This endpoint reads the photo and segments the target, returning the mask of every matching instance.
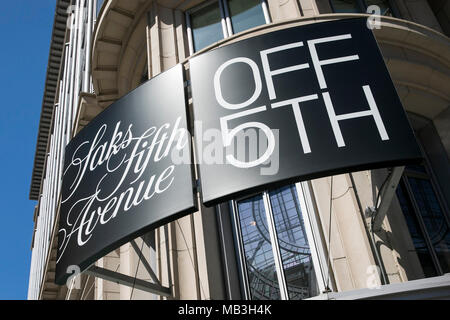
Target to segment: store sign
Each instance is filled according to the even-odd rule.
[[[144,84],[113,104],[88,124],[66,147],[58,237],[58,247],[56,273],[56,283],[63,285],[73,269],[83,271],[98,259],[123,244],[157,227],[184,215],[195,211],[192,168],[190,164],[177,164],[172,161],[172,155],[178,153],[191,154],[190,140],[187,128],[184,82],[182,66],[178,65]]]
[[[214,150],[215,154],[223,152],[224,162],[199,162],[203,201],[208,206],[230,198],[282,184],[352,171],[407,164],[418,160],[421,156],[413,133],[371,30],[366,27],[366,19],[349,19],[301,26],[272,32],[225,46],[190,59],[190,68],[196,131],[197,159],[206,159],[212,151],[204,149],[206,133],[215,130],[220,132]]]

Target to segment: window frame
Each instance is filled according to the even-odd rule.
[[[197,52],[203,50],[201,49],[196,51],[194,47],[194,42],[192,29],[191,24],[191,14],[213,3],[218,2],[221,19],[222,30],[223,36],[223,40],[235,34],[233,31],[233,28],[228,6],[228,0],[208,0],[192,8],[185,11],[185,16],[187,35],[189,51],[189,54],[192,55]],[[271,23],[271,20],[266,0],[259,0],[265,20],[266,25],[267,24]]]
[[[278,239],[272,208],[269,192],[271,192],[267,190],[263,192],[253,193],[233,200],[229,202],[232,223],[238,264],[238,269],[241,274],[240,277],[243,297],[247,300],[251,300],[251,296],[247,265],[242,235],[242,230],[239,217],[238,206],[238,202],[251,198],[258,195],[262,196],[270,237],[281,300],[290,300]],[[314,202],[309,182],[299,182],[292,185],[296,191],[299,202],[307,238],[310,249],[312,261],[319,292],[323,293],[328,285],[335,290],[332,275],[328,273],[328,267],[326,255],[325,244],[321,236],[317,218],[317,208]],[[326,284],[324,279],[329,279],[330,283]]]
[[[433,264],[436,270],[437,276],[441,276],[445,274],[440,263],[434,247],[419,208],[410,183],[408,179],[409,177],[421,179],[429,181],[432,187],[439,205],[442,211],[444,219],[450,228],[450,222],[449,211],[433,172],[432,167],[427,154],[419,142],[419,144],[424,160],[422,165],[427,173],[421,173],[413,171],[408,171],[407,167],[400,180],[404,187],[406,200],[410,202],[415,216],[419,224],[420,230],[422,233],[428,250],[432,259]]]

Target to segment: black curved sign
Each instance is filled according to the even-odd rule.
[[[352,171],[407,164],[417,161],[421,156],[416,140],[372,32],[367,26],[367,19],[348,19],[300,26],[272,32],[225,46],[190,59],[190,69],[196,129],[196,150],[199,163],[203,202],[208,206],[228,199],[278,185]],[[209,146],[215,137],[215,147]]]
[[[184,80],[182,66],[179,65],[148,81],[110,106],[87,125],[66,147],[58,239],[58,249],[56,271],[56,283],[63,284],[74,270],[83,271],[97,260],[116,248],[156,227],[195,211],[192,168],[190,164],[174,163],[173,154],[180,153],[191,154],[190,139],[187,128]]]

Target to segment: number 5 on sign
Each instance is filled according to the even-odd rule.
[[[230,60],[221,65],[217,70],[214,77],[214,86],[216,99],[221,106],[227,109],[233,110],[241,109],[250,105],[255,102],[260,95],[262,90],[261,74],[257,65],[253,60],[243,57],[239,57]],[[265,153],[260,157],[254,161],[246,162],[239,161],[232,155],[227,155],[226,158],[229,163],[238,168],[251,168],[262,164],[268,160],[272,154],[275,148],[275,138],[273,133],[267,125],[259,122],[248,122],[238,126],[233,129],[229,130],[228,125],[228,121],[267,110],[266,105],[249,110],[240,112],[220,118],[220,122],[224,147],[229,147],[237,133],[249,128],[258,128],[264,132],[268,140],[268,146]],[[226,68],[237,63],[243,63],[250,67],[253,74],[253,78],[255,82],[255,89],[251,97],[247,100],[238,104],[234,104],[229,102],[224,99],[222,92],[220,80],[223,72]]]
[[[255,167],[264,163],[269,159],[273,152],[275,148],[275,137],[271,129],[266,125],[262,123],[258,122],[249,122],[239,125],[233,129],[229,130],[228,125],[228,121],[246,116],[252,114],[260,112],[266,111],[266,106],[260,107],[237,113],[227,116],[220,118],[220,122],[224,147],[230,146],[234,137],[236,136],[239,131],[243,131],[249,128],[257,128],[261,130],[266,136],[268,141],[268,145],[266,150],[264,154],[256,160],[248,162],[243,162],[238,160],[232,155],[228,154],[226,157],[227,161],[234,166],[240,168],[250,168]]]

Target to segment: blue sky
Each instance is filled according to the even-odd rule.
[[[1,63],[0,92],[2,112],[0,116],[0,132],[1,148],[0,167],[2,178],[0,182],[1,219],[0,224],[0,300],[9,299],[27,299],[27,293],[31,252],[30,248],[33,228],[33,212],[35,203],[28,198],[40,115],[52,27],[56,0],[15,0],[13,1],[2,1],[2,8],[0,12],[0,59]]]

